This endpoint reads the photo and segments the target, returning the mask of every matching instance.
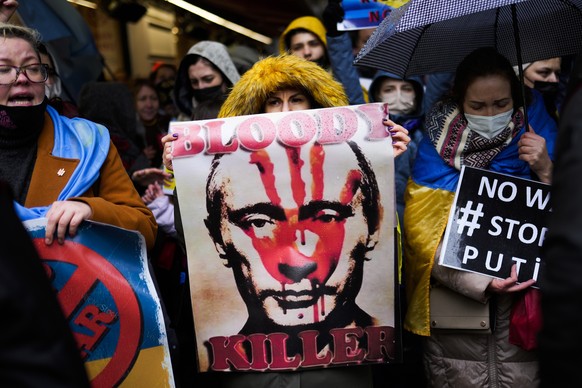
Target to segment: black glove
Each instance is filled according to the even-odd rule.
[[[329,0],[328,4],[324,10],[322,16],[324,27],[325,25],[327,35],[331,37],[336,37],[342,34],[343,31],[337,31],[337,23],[342,23],[345,13],[341,5],[341,0]]]

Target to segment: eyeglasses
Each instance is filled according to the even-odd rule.
[[[37,63],[19,67],[8,65],[0,65],[0,85],[10,85],[17,81],[20,73],[25,73],[24,74],[29,81],[35,83],[42,83],[46,81],[48,77],[48,66],[45,64]]]

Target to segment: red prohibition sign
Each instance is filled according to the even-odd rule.
[[[97,282],[101,282],[111,295],[117,308],[110,309],[118,312],[119,334],[118,342],[112,357],[100,373],[91,380],[92,386],[97,387],[113,387],[124,379],[132,366],[139,349],[142,327],[140,307],[136,295],[125,277],[108,261],[96,252],[81,244],[68,240],[62,245],[58,244],[46,245],[43,238],[37,238],[32,240],[42,259],[58,261],[74,265],[76,269],[58,294],[58,298],[66,318],[70,320],[73,314],[82,304]]]

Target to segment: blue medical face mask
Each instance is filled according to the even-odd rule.
[[[482,136],[488,139],[492,139],[503,131],[508,125],[511,119],[513,112],[513,108],[507,111],[494,116],[487,116],[475,115],[464,113],[468,123],[468,128],[478,133]]]

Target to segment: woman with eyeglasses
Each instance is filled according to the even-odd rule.
[[[22,221],[42,217],[47,218],[45,242],[50,246],[55,240],[62,245],[67,234],[74,237],[80,224],[86,219],[138,231],[144,236],[148,249],[153,246],[157,229],[154,217],[141,200],[123,166],[116,149],[111,144],[108,131],[105,127],[83,119],[67,119],[46,103],[45,84],[48,77],[47,66],[41,63],[38,48],[40,42],[38,32],[28,28],[0,23],[0,177],[8,183],[14,194],[16,211]]]

